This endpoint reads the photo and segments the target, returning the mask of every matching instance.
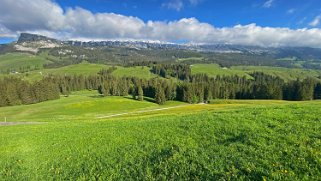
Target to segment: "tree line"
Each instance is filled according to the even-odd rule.
[[[146,96],[154,99],[156,103],[163,104],[169,100],[175,100],[193,103],[207,102],[213,99],[261,99],[294,100],[304,100],[321,99],[321,83],[311,78],[300,80],[285,82],[281,78],[258,72],[251,74],[253,79],[237,76],[222,76],[210,77],[205,74],[200,74],[192,75],[183,67],[168,66],[164,69],[167,79],[161,78],[155,78],[147,80],[135,77],[115,77],[110,74],[117,68],[113,67],[106,70],[101,70],[98,75],[85,76],[81,75],[67,76],[51,75],[44,78],[40,81],[32,83],[13,77],[4,78],[0,80],[0,106],[4,106],[36,103],[48,100],[57,99],[62,95],[67,96],[73,91],[86,90],[96,90],[103,96],[125,96],[132,95],[133,98],[142,101]],[[179,80],[169,77],[173,76],[184,80]],[[184,73],[175,73],[175,71],[181,71]],[[155,68],[155,71],[161,70]]]
[[[43,80],[32,83],[27,82],[20,79],[11,77],[0,79],[0,106],[8,106],[24,104],[31,104],[45,101],[49,100],[58,99],[60,96],[60,92],[57,86],[52,79],[48,78],[44,78]]]

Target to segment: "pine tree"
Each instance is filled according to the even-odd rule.
[[[210,86],[206,86],[204,90],[204,99],[205,103],[208,103],[212,98],[212,93],[209,87]]]
[[[314,93],[314,99],[321,99],[321,83],[319,83],[315,86]]]
[[[143,90],[141,86],[138,86],[138,94],[137,98],[139,101],[143,101],[144,97],[143,96]]]
[[[131,92],[133,99],[135,99],[136,101],[138,93],[136,92],[138,92],[136,87],[131,87]]]
[[[313,96],[314,92],[315,82],[310,78],[306,78],[308,79],[304,79],[301,83],[300,81],[299,96],[299,100],[312,100],[314,95]]]
[[[155,101],[156,103],[161,105],[165,103],[166,101],[165,94],[163,88],[159,85],[156,89],[155,97]]]
[[[66,84],[61,84],[63,85],[60,85],[60,90],[61,94],[67,97],[68,97],[70,93],[70,89],[69,86],[64,85]]]

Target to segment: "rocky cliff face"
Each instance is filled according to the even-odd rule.
[[[35,34],[25,33],[21,33],[21,34],[17,42],[18,43],[30,42],[45,41],[57,42],[59,41],[55,39],[49,38],[45,36]]]
[[[61,46],[61,42],[58,40],[51,38],[49,38],[45,36],[27,33],[21,33],[21,34],[17,42],[14,46],[15,49],[19,51],[29,52],[33,53],[37,53],[38,52],[40,48],[52,48]]]

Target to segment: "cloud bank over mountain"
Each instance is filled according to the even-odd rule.
[[[49,0],[35,0],[31,1],[25,0],[0,0],[0,37],[15,37],[21,32],[38,33],[60,39],[88,39],[92,40],[111,39],[147,39],[176,42],[177,41],[182,41],[198,43],[224,43],[250,45],[269,46],[298,46],[321,47],[321,29],[315,28],[292,29],[288,28],[262,27],[254,23],[246,25],[238,25],[231,27],[217,27],[205,22],[201,22],[195,18],[184,18],[174,21],[156,21],[150,20],[146,22],[137,17],[127,16],[111,13],[94,13],[88,10],[78,7],[68,8],[64,10],[59,4]]]

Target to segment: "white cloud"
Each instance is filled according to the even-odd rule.
[[[0,38],[15,38],[17,35],[17,33],[11,31],[2,25],[0,23]]]
[[[0,0],[1,4],[0,9],[0,24],[4,25],[7,28],[13,31],[17,31],[18,30],[23,31],[28,30],[45,29],[56,30],[64,26],[64,18],[63,11],[61,7],[55,3],[49,0],[34,0],[30,1],[26,0],[14,0],[16,1],[8,0]]]
[[[293,8],[289,9],[288,9],[286,13],[288,14],[292,14],[297,10]]]
[[[272,6],[274,2],[274,0],[267,0],[263,5],[264,8],[268,8],[272,7]]]
[[[198,5],[202,0],[189,0],[189,3],[194,6]]]
[[[321,20],[321,15],[317,16],[316,16],[313,21],[310,22],[309,25],[314,27],[319,25]]]
[[[195,18],[185,18],[174,21],[149,21],[145,22],[137,17],[127,16],[111,13],[95,13],[79,7],[66,9],[65,11],[58,5],[48,0],[33,0],[26,3],[22,0],[11,1],[7,0],[1,0],[0,15],[0,37],[12,37],[23,31],[37,33],[60,39],[85,39],[90,40],[117,39],[143,39],[169,41],[185,40],[190,42],[201,43],[225,43],[249,45],[270,46],[300,46],[321,47],[321,29],[317,28],[292,29],[286,28],[261,27],[255,24],[243,25],[239,25],[232,27],[225,27],[219,28],[205,22],[201,22]],[[33,12],[40,12],[38,14]]]
[[[165,8],[172,9],[178,11],[180,11],[184,6],[184,4],[182,0],[171,0],[167,2],[162,4],[162,7],[167,7]]]
[[[138,38],[140,34],[140,30],[144,27],[145,23],[141,20],[139,18],[111,13],[100,13],[94,14],[87,10],[80,8],[76,8],[74,9],[68,9],[65,15],[65,29],[73,35],[79,35],[81,38],[82,36],[89,37],[102,37],[106,38],[121,37],[125,37]]]
[[[178,11],[180,11],[184,8],[185,4],[190,4],[192,6],[196,6],[204,0],[169,0],[161,5],[163,6],[161,7],[166,7],[166,8]]]

